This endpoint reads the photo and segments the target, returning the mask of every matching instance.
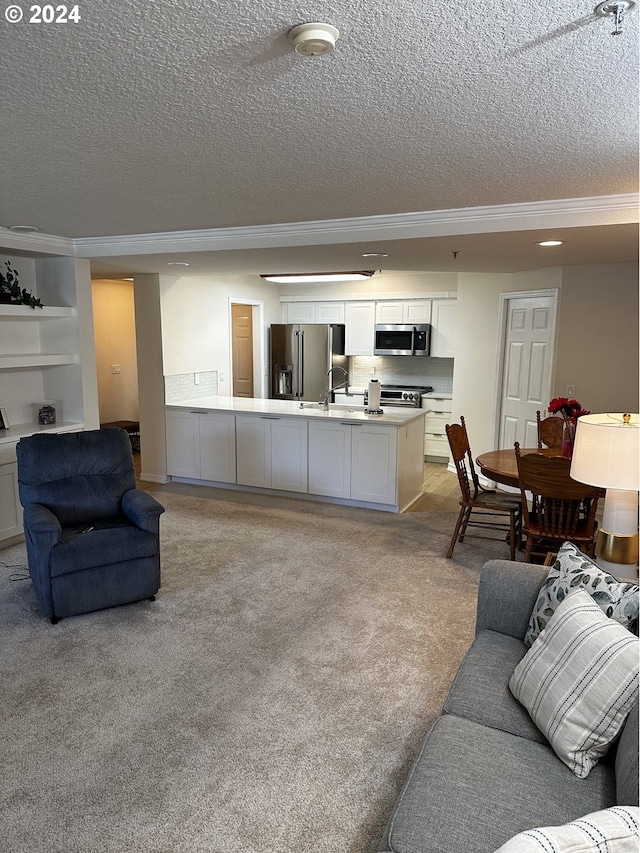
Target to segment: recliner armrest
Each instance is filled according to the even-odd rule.
[[[501,560],[493,560],[486,563],[481,572],[478,594],[476,634],[483,630],[491,630],[521,639],[525,636],[531,614],[541,588],[549,573],[549,567],[526,563]]]
[[[60,536],[62,529],[61,524],[53,512],[43,505],[39,504],[28,504],[24,507],[23,516],[24,525],[34,534],[56,534],[56,540]]]
[[[135,489],[125,492],[122,498],[122,509],[128,520],[142,529],[157,534],[159,527],[159,516],[165,511],[163,506],[149,494],[142,490]]]

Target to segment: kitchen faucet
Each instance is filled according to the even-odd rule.
[[[329,400],[330,396],[334,391],[344,387],[348,396],[348,373],[342,366],[337,365],[328,369],[325,379],[324,411],[329,411]],[[334,387],[331,387],[331,376],[334,370],[339,369],[344,373],[345,378],[344,381]]]

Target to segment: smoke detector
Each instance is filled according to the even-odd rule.
[[[290,30],[288,36],[294,47],[296,53],[305,56],[321,56],[332,52],[339,34],[339,30],[330,24],[314,22],[302,24]]]

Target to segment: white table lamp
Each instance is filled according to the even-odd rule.
[[[638,414],[607,413],[586,415],[578,419],[570,474],[573,479],[586,484],[606,489],[606,493],[603,517],[596,544],[597,564],[613,574],[620,574],[623,569],[633,567],[633,573],[637,575],[638,555],[638,491],[640,487],[639,460],[640,431]]]

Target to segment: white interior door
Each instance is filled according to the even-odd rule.
[[[500,413],[499,449],[513,448],[514,442],[518,441],[524,447],[535,447],[537,443],[536,410],[544,411],[550,399],[551,379],[555,333],[556,301],[555,295],[507,297],[502,385]]]

